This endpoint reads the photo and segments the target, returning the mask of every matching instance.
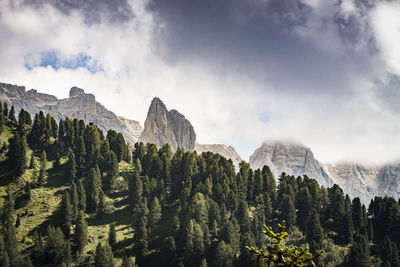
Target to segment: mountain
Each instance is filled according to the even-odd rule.
[[[69,93],[69,98],[61,99],[51,95],[40,93],[33,89],[26,91],[24,86],[20,86],[2,83],[0,83],[0,101],[8,103],[10,108],[12,104],[18,113],[22,108],[32,114],[38,113],[41,110],[46,113],[50,113],[56,120],[68,118],[78,118],[98,125],[101,130],[105,132],[111,129],[122,133],[128,142],[135,143],[143,129],[140,124],[136,121],[123,118],[108,110],[96,100],[94,95],[85,93],[83,89],[72,87]]]
[[[231,159],[234,165],[234,166],[238,166],[239,164],[242,160],[240,156],[232,146],[229,146],[221,144],[197,144],[196,142],[195,150],[200,154],[208,151],[213,153],[217,153],[224,157],[228,159]]]
[[[196,143],[196,134],[192,125],[189,120],[186,119],[184,115],[175,110],[168,110],[164,103],[158,98],[154,98],[151,103],[148,112],[144,126],[144,129],[139,138],[139,141],[146,143],[154,143],[159,147],[168,142],[174,152],[178,147],[182,147],[186,150],[195,150],[200,154],[207,151],[219,154],[229,159],[231,159],[235,166],[237,166],[241,160],[241,158],[232,146],[228,146],[220,144],[200,144]]]
[[[277,141],[270,140],[264,142],[250,157],[249,161],[253,169],[261,168],[265,165],[268,165],[273,173],[278,176],[283,172],[288,174],[297,176],[302,175],[306,175],[317,180],[321,185],[330,186],[334,183],[324,169],[323,164],[316,160],[310,148],[298,143]]]
[[[183,147],[186,150],[192,150],[196,149],[198,153],[209,151],[214,153],[218,153],[227,158],[231,158],[236,167],[241,159],[233,147],[219,144],[205,145],[196,144],[196,134],[192,125],[182,114],[175,110],[168,110],[162,101],[158,98],[153,99],[149,108],[144,128],[137,121],[123,118],[108,110],[101,104],[97,102],[94,95],[85,93],[83,89],[76,87],[72,87],[69,93],[69,97],[64,99],[59,99],[52,95],[40,93],[34,89],[26,91],[25,87],[3,83],[0,83],[0,102],[7,102],[10,108],[13,104],[17,114],[22,108],[32,114],[38,113],[40,111],[51,114],[56,120],[65,119],[65,117],[82,119],[87,122],[91,122],[97,125],[104,133],[110,129],[112,129],[123,134],[126,140],[133,144],[139,140],[145,143],[150,142],[155,144],[159,147],[168,142],[174,151],[179,147]]]
[[[196,142],[196,135],[193,127],[191,124],[182,114],[175,110],[168,111],[168,110],[162,101],[158,98],[154,98],[151,103],[148,112],[144,126],[144,129],[139,138],[139,141],[146,143],[154,143],[159,147],[168,142],[174,152],[178,147],[182,147],[186,150],[193,150]]]
[[[263,143],[250,157],[250,163],[253,168],[260,168],[264,165],[268,165],[273,173],[278,176],[283,172],[290,175],[299,176],[306,175],[317,180],[321,185],[330,186],[337,183],[343,190],[347,194],[352,198],[359,197],[364,204],[368,204],[373,197],[378,196],[390,196],[396,199],[400,198],[400,164],[379,166],[371,165],[363,165],[352,162],[342,162],[335,164],[324,164],[315,159],[311,149],[299,143],[268,140]]]

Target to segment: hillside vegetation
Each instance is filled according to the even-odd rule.
[[[153,144],[136,143],[132,148],[121,134],[111,130],[104,135],[97,126],[77,119],[54,120],[50,114],[37,113],[32,121],[30,114],[21,109],[17,119],[14,109],[0,104],[0,203],[1,207],[0,266],[232,266],[256,266],[256,258],[245,246],[262,248],[271,243],[263,236],[264,224],[272,226],[270,232],[278,230],[277,223],[285,221],[289,237],[284,242],[287,247],[300,246],[314,253],[322,248],[323,256],[313,260],[319,266],[399,266],[398,248],[400,244],[400,205],[395,199],[376,197],[367,208],[356,198],[352,200],[336,185],[330,188],[320,187],[316,181],[307,177],[293,177],[282,173],[277,182],[268,166],[253,171],[248,163],[241,162],[237,173],[232,162],[217,154],[207,152],[200,154],[178,148],[174,154],[167,143],[159,149]]]

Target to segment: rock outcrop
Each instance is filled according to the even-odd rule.
[[[82,119],[87,122],[91,122],[97,124],[101,130],[105,132],[111,129],[122,133],[128,142],[135,143],[143,129],[137,121],[127,119],[120,117],[108,110],[96,100],[94,95],[85,93],[83,89],[72,87],[69,93],[69,98],[59,99],[51,95],[39,93],[33,89],[25,92],[25,87],[8,84],[0,83],[0,102],[7,102],[10,107],[12,104],[18,113],[22,108],[32,114],[38,113],[41,110],[46,113],[50,113],[56,120],[65,119],[65,117]]]
[[[139,138],[139,141],[146,143],[154,143],[159,147],[168,142],[174,152],[178,147],[182,147],[186,150],[192,150],[195,148],[196,140],[196,135],[190,122],[181,114],[175,110],[168,111],[168,110],[162,101],[158,98],[154,98],[151,103],[148,112],[144,126],[144,129]]]
[[[217,153],[224,157],[228,159],[231,159],[235,167],[237,168],[242,160],[240,156],[232,146],[229,146],[221,144],[197,144],[196,142],[195,150],[200,154],[204,152],[208,152]]]
[[[277,141],[266,141],[250,157],[250,163],[253,168],[260,168],[265,165],[268,165],[273,173],[278,176],[283,172],[290,175],[299,176],[306,175],[318,181],[320,185],[331,186],[336,183],[343,189],[344,193],[353,198],[358,196],[364,204],[368,204],[373,197],[378,196],[390,196],[396,199],[400,198],[400,164],[390,164],[382,166],[368,165],[363,165],[352,162],[343,162],[335,164],[324,164],[315,159],[311,150],[303,145],[298,143]]]
[[[333,181],[326,172],[323,165],[315,159],[311,150],[303,145],[297,143],[291,142],[274,141],[270,140],[271,141],[265,141],[250,157],[250,164],[254,169],[261,168],[265,165],[269,166],[272,172],[278,177],[283,171],[287,174],[296,176],[305,175],[317,180],[321,185],[328,186],[333,185]]]

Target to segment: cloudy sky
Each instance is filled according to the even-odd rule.
[[[350,0],[155,0],[0,0],[0,81],[22,85],[63,98],[68,96],[69,87],[76,86],[96,95],[97,100],[119,115],[137,120],[143,125],[150,101],[155,96],[160,97],[168,107],[176,109],[185,115],[195,127],[198,143],[217,143],[232,144],[245,160],[266,139],[296,140],[310,146],[316,157],[325,163],[346,160],[381,163],[400,159],[400,1]]]

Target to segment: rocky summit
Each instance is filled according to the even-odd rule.
[[[330,186],[337,183],[343,190],[347,194],[352,198],[359,197],[364,204],[368,204],[373,197],[378,196],[390,196],[396,199],[400,198],[400,164],[388,164],[383,166],[369,165],[364,165],[352,162],[342,162],[334,164],[324,164],[315,159],[311,149],[299,143],[267,140],[250,157],[250,163],[253,168],[260,168],[265,165],[268,165],[273,173],[278,176],[283,172],[290,175],[299,176],[306,175],[318,181],[321,185]]]
[[[137,121],[126,119],[118,116],[114,113],[108,110],[96,100],[94,95],[85,93],[84,90],[77,87],[71,87],[69,94],[69,98],[61,99],[51,95],[40,93],[33,89],[26,91],[24,86],[20,86],[2,83],[0,83],[0,102],[7,102],[9,106],[13,105],[16,111],[23,109],[32,114],[38,113],[40,111],[51,114],[56,120],[65,119],[65,117],[81,119],[96,124],[102,130],[106,132],[110,129],[123,133],[124,137],[132,144],[136,142],[143,129]]]
[[[175,152],[178,147],[181,147],[187,150],[193,150],[196,142],[196,135],[190,122],[181,114],[175,110],[168,111],[168,110],[162,101],[158,98],[154,98],[151,103],[148,112],[144,126],[144,129],[139,138],[139,141],[146,143],[153,143],[160,147],[167,142]]]

